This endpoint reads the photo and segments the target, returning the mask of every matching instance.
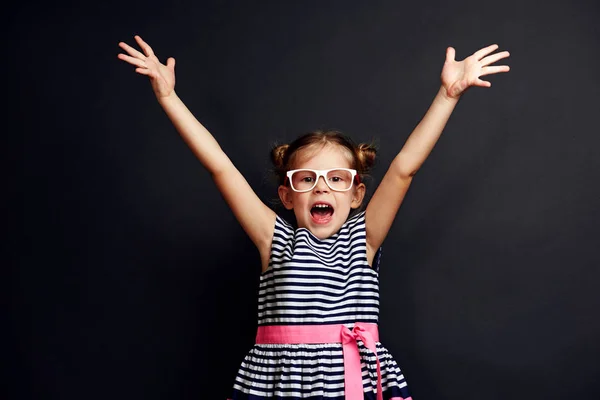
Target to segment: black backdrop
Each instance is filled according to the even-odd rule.
[[[384,246],[381,277],[381,339],[400,362],[415,399],[600,399],[600,320],[599,316],[600,172],[598,115],[600,103],[598,1],[526,2],[378,2],[182,1],[171,2],[17,3],[5,8],[3,77],[5,113],[6,245],[9,266],[5,388],[12,399],[222,399],[229,395],[235,372],[254,339],[259,256],[233,217],[206,172],[183,143],[156,102],[146,79],[117,59],[119,41],[133,42],[134,33],[147,39],[161,59],[176,57],[177,92],[208,128],[266,203],[276,198],[276,188],[269,175],[268,151],[274,142],[289,141],[301,132],[321,128],[340,129],[358,141],[376,140],[381,147],[370,190],[374,188],[435,95],[447,45],[456,47],[459,59],[492,42],[511,52],[511,73],[491,77],[492,89],[471,89],[460,102],[435,150],[417,175]]]

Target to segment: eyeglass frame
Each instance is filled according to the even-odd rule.
[[[285,183],[289,182],[291,188],[294,192],[301,193],[307,192],[313,190],[317,186],[320,177],[324,177],[323,178],[326,184],[331,190],[338,192],[345,192],[350,190],[353,187],[355,179],[357,184],[361,183],[360,182],[360,177],[355,169],[344,168],[338,167],[340,168],[334,168],[323,170],[319,170],[304,168],[287,171],[286,176],[286,181]],[[335,170],[341,170],[346,171],[351,173],[351,183],[349,188],[341,190],[331,187],[327,179],[327,173]],[[293,174],[299,171],[307,171],[314,172],[316,175],[314,183],[312,187],[308,189],[304,190],[298,190],[294,188],[291,179]]]

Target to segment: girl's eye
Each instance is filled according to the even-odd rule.
[[[340,182],[344,180],[342,177],[338,176],[334,176],[330,178],[331,181],[336,182]]]
[[[303,177],[302,180],[304,182],[305,182],[309,183],[313,181],[312,177],[308,176],[307,177]]]

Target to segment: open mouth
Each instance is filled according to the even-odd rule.
[[[332,218],[334,211],[333,207],[326,203],[319,202],[314,204],[311,208],[310,212],[312,218],[315,223],[322,224],[329,222]]]

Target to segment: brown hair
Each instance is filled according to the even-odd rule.
[[[362,180],[374,164],[377,151],[375,145],[363,143],[357,145],[348,137],[338,131],[333,130],[319,131],[310,132],[300,136],[290,144],[275,145],[271,151],[271,160],[274,165],[276,174],[280,185],[284,184],[286,176],[286,172],[292,168],[300,152],[309,148],[318,146],[322,147],[329,144],[341,146],[349,154],[351,169],[356,169],[358,174]]]

